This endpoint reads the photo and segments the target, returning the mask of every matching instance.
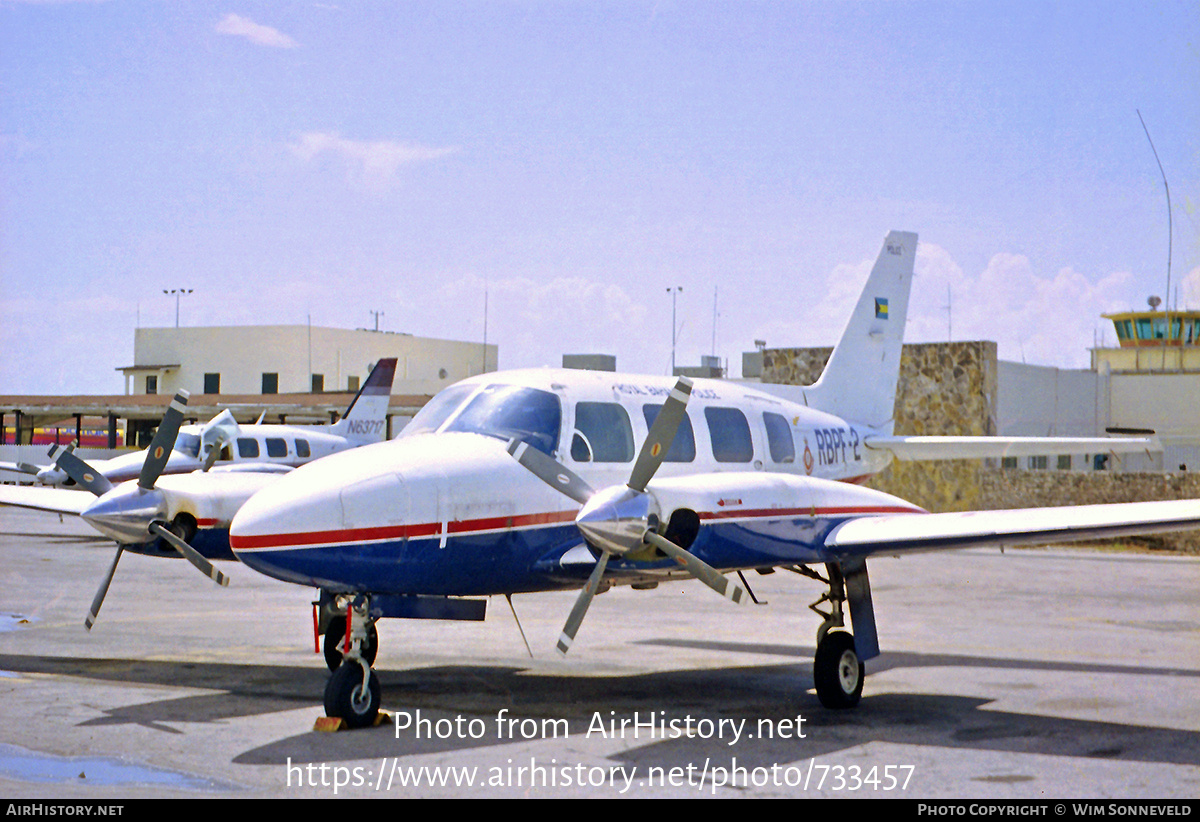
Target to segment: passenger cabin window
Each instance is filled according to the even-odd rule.
[[[749,463],[753,458],[753,447],[750,429],[747,419],[738,408],[705,407],[705,415],[709,429],[714,457],[718,462],[735,463]]]
[[[311,456],[310,447],[308,441],[304,439],[297,439],[295,443],[296,451],[297,456],[301,458],[307,458]]]
[[[786,418],[778,414],[764,411],[763,418],[767,435],[768,445],[771,460],[775,463],[795,463],[795,447],[790,426]]]
[[[260,453],[259,445],[258,441],[252,438],[238,438],[236,441],[239,459],[255,459],[259,457]]]
[[[634,442],[630,419],[624,408],[618,403],[580,402],[575,406],[575,431],[572,438],[571,455],[576,462],[590,462],[607,463],[632,461],[634,454]]]
[[[515,438],[525,442],[548,455],[554,455],[561,431],[561,406],[557,396],[547,391],[511,385],[489,385],[474,396],[463,410],[441,429],[447,432],[474,432],[509,440]]]
[[[674,439],[664,458],[664,462],[694,462],[696,454],[696,450],[694,434],[690,419],[685,411],[685,413]],[[643,408],[643,413],[648,429],[652,427],[654,421],[663,406],[659,404],[645,404]]]
[[[266,443],[267,453],[268,457],[277,458],[282,458],[288,456],[288,448],[285,440],[281,438],[267,438]]]

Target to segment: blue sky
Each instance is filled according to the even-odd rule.
[[[908,340],[994,339],[1004,359],[1082,368],[1094,339],[1114,340],[1101,311],[1137,308],[1166,289],[1168,236],[1163,184],[1137,113],[1144,117],[1169,179],[1173,209],[1172,299],[1200,309],[1200,11],[1196,3],[844,2],[290,2],[0,2],[0,393],[120,393],[119,367],[133,363],[133,328],[174,324],[175,303],[162,289],[192,288],[180,307],[182,325],[312,322],[335,327],[379,327],[439,338],[482,340],[487,290],[487,341],[499,344],[501,368],[559,364],[562,353],[614,353],[622,370],[665,374],[670,361],[671,286],[680,286],[678,362],[691,365],[713,350],[737,371],[756,338],[774,346],[831,344],[888,229],[917,230],[921,240]]]

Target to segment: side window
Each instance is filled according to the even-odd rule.
[[[619,403],[579,402],[575,409],[575,433],[572,438],[571,455],[578,462],[630,462],[634,457],[634,443],[631,425],[627,412]]]
[[[664,462],[694,462],[696,454],[696,450],[694,434],[690,419],[685,411],[683,419],[677,431],[674,439],[664,458]],[[662,407],[662,404],[645,404],[642,409],[648,429],[652,427],[653,423]]]
[[[297,439],[295,442],[296,453],[299,458],[309,458],[311,454],[309,443],[304,439]]]
[[[753,447],[750,429],[747,419],[738,408],[705,407],[705,415],[711,438],[714,457],[718,462],[735,463],[749,463],[753,458]]]
[[[288,453],[287,445],[285,440],[281,438],[266,438],[266,444],[267,454],[269,457],[278,458],[286,457]]]
[[[254,459],[259,457],[260,453],[258,441],[252,438],[239,438],[236,440],[239,459]]]
[[[795,445],[787,419],[776,413],[764,412],[763,417],[771,460],[776,463],[795,463]]]

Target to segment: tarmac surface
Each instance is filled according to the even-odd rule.
[[[955,799],[1193,799],[1200,795],[1200,559],[1081,550],[966,551],[873,560],[871,574],[883,656],[870,662],[862,704],[850,712],[826,711],[812,692],[811,663],[818,618],[806,607],[822,593],[821,585],[788,572],[747,577],[761,605],[734,606],[692,580],[647,591],[615,589],[595,599],[568,660],[552,650],[576,594],[518,595],[512,600],[534,656],[531,660],[506,600],[493,597],[485,623],[382,620],[377,669],[391,723],[362,731],[316,732],[327,670],[314,650],[310,604],[315,592],[267,579],[236,563],[220,563],[233,582],[219,589],[184,562],[124,555],[95,629],[85,632],[82,619],[116,549],[77,520],[8,508],[0,510],[0,797],[44,799],[394,797],[887,797]]]

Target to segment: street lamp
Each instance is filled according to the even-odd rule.
[[[163,293],[169,295],[174,295],[176,300],[176,306],[175,327],[179,328],[179,313],[180,297],[185,294],[189,294],[193,293],[193,289],[170,289],[172,290],[163,289]]]
[[[671,375],[674,376],[676,365],[675,355],[676,351],[677,332],[676,319],[676,300],[678,293],[682,292],[682,286],[669,287],[665,290],[672,295],[672,318],[671,363]]]

